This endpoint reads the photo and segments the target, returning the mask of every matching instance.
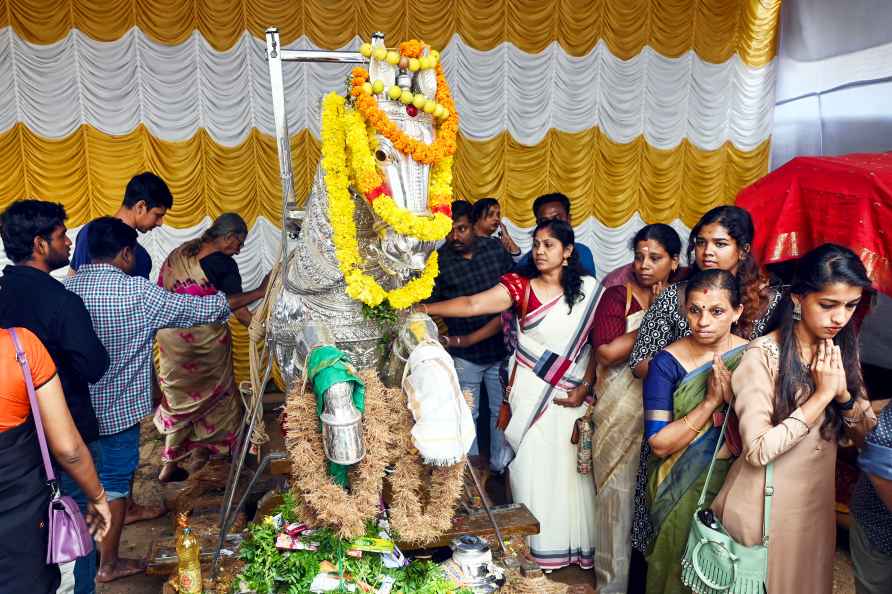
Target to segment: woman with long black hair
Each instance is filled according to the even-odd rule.
[[[491,314],[514,308],[518,319],[518,346],[510,364],[514,378],[510,393],[511,419],[505,431],[505,438],[516,453],[509,476],[514,500],[525,504],[540,522],[540,533],[529,538],[531,554],[541,567],[549,570],[572,564],[591,569],[596,532],[596,513],[594,487],[591,477],[577,472],[576,447],[569,442],[574,424],[586,411],[581,405],[591,394],[596,364],[591,348],[594,313],[602,292],[601,283],[581,271],[572,227],[559,219],[540,222],[534,233],[532,256],[535,267],[525,276],[515,273],[506,274],[494,288],[477,294],[419,306],[422,312],[445,317],[466,317]]]
[[[768,278],[761,270],[751,251],[754,234],[754,227],[751,216],[742,208],[727,205],[714,208],[707,212],[691,230],[687,251],[692,275],[702,270],[716,269],[728,271],[735,276],[741,293],[742,314],[730,331],[734,334],[750,341],[766,333],[781,297],[781,292],[770,286]],[[692,334],[686,315],[685,293],[686,283],[682,281],[670,285],[653,300],[640,325],[629,362],[637,377],[645,378],[652,358],[666,347],[681,338]],[[651,452],[646,442],[642,447],[638,479],[635,496],[635,512],[632,531],[632,544],[637,552],[646,553],[651,546],[654,533],[645,497],[645,464]]]
[[[768,543],[769,555],[767,590],[770,594],[793,592],[831,594],[835,544],[835,469],[838,439],[845,434],[859,442],[877,421],[867,400],[861,371],[857,329],[851,320],[860,301],[873,292],[863,264],[850,249],[827,243],[806,254],[800,261],[778,329],[750,344],[732,378],[733,405],[739,419],[743,453],[734,463],[712,507],[731,536],[747,546],[763,543],[763,515],[766,466],[773,463],[773,492]]]
[[[687,252],[692,274],[701,270],[716,269],[726,270],[734,274],[741,289],[743,314],[733,330],[736,335],[748,339],[758,338],[766,332],[781,295],[779,291],[770,286],[768,278],[761,270],[751,251],[754,234],[754,225],[748,212],[740,207],[724,205],[709,210],[691,230]],[[645,378],[650,359],[658,352],[678,339],[692,334],[684,313],[684,283],[671,284],[653,301],[642,321],[629,363],[638,377]]]

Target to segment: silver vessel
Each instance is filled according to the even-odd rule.
[[[359,462],[365,455],[362,437],[362,415],[353,402],[354,383],[350,382],[340,382],[332,385],[325,393],[325,406],[320,418],[322,425],[323,446],[326,457],[332,462],[343,465],[351,465]]]

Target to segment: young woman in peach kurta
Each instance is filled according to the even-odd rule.
[[[823,439],[817,427],[810,428],[800,408],[778,425],[772,425],[779,350],[775,332],[752,342],[730,380],[736,399],[733,406],[740,421],[743,455],[735,461],[712,507],[730,534],[747,546],[762,543],[762,517],[765,465],[774,461],[774,495],[768,544],[768,594],[804,592],[811,594],[833,594],[833,559],[836,549],[835,484],[836,468],[836,441]],[[865,433],[877,422],[866,399],[857,399],[852,415],[861,421],[855,426],[846,425],[847,432]]]
[[[774,492],[769,540],[768,594],[832,594],[832,572],[836,544],[835,495],[835,472],[837,441],[823,439],[817,426],[810,428],[800,408],[776,426],[771,423],[780,351],[775,332],[752,342],[732,376],[732,386],[735,397],[734,408],[740,420],[743,454],[734,463],[712,507],[730,534],[742,544],[754,545],[762,543],[764,468],[770,461],[774,463]],[[857,423],[845,423],[846,433],[864,435],[877,422],[866,399],[858,399],[849,417]],[[803,401],[811,395],[805,393]]]
[[[778,330],[752,342],[732,376],[735,411],[739,419],[742,455],[734,462],[723,487],[712,506],[731,537],[749,547],[763,542],[765,466],[773,464],[774,489],[769,520],[767,594],[831,594],[835,543],[835,468],[838,440],[843,434],[860,442],[877,422],[865,394],[858,347],[858,333],[852,317],[862,300],[869,300],[872,287],[864,265],[852,250],[836,244],[823,244],[804,255],[799,262],[783,307]]]

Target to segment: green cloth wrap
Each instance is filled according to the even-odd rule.
[[[364,401],[365,387],[360,378],[356,375],[348,356],[334,346],[325,346],[314,349],[307,360],[307,379],[312,382],[314,393],[316,397],[316,408],[317,416],[321,416],[325,403],[324,394],[332,385],[342,382],[354,382],[354,387],[352,396],[354,405],[360,412],[364,412]],[[347,487],[349,483],[348,476],[348,466],[337,464],[329,461],[328,469],[330,475],[336,483],[343,487]]]

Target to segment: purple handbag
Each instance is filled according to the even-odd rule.
[[[9,332],[14,343],[18,361],[22,368],[48,482],[52,495],[48,513],[49,538],[46,564],[57,564],[69,562],[90,554],[93,550],[93,539],[77,504],[70,496],[61,496],[49,455],[41,416],[37,401],[30,368],[24,351],[14,329],[9,327]]]

